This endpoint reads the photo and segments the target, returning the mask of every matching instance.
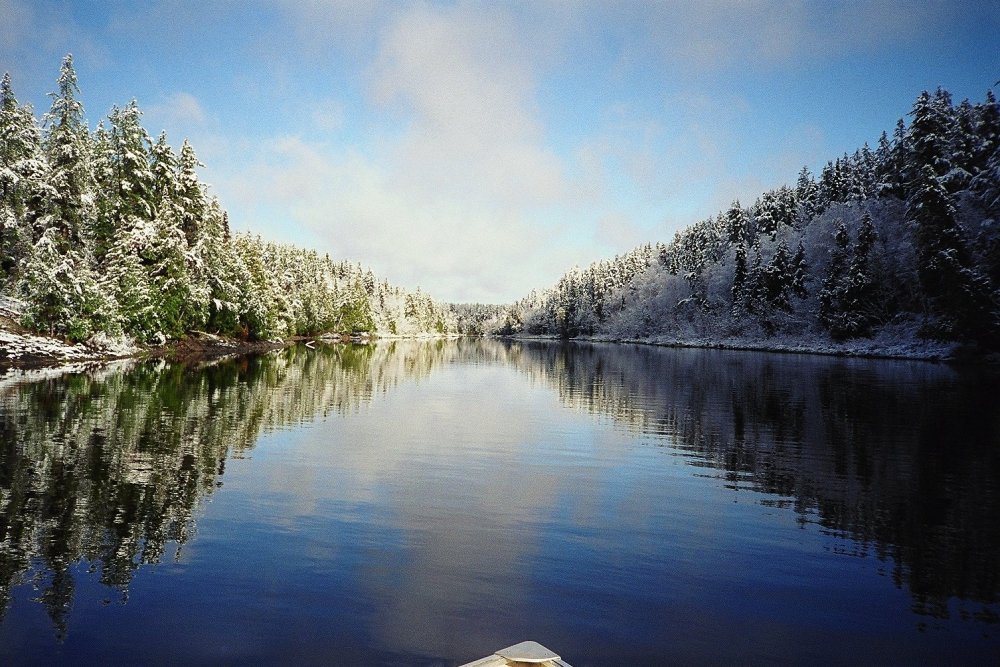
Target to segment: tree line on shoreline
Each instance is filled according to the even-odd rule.
[[[8,74],[0,83],[0,293],[23,301],[22,326],[78,342],[105,335],[155,344],[199,330],[256,340],[339,332],[387,335],[545,335],[667,340],[682,343],[790,342],[810,349],[866,341],[878,347],[944,340],[994,349],[1000,346],[1000,106],[990,90],[982,102],[954,104],[948,91],[921,92],[908,116],[876,143],[826,163],[817,177],[805,166],[795,182],[764,193],[748,207],[736,201],[726,210],[679,231],[670,243],[646,244],[620,256],[567,272],[553,287],[535,291],[514,304],[442,304],[423,292],[394,287],[362,266],[248,234],[231,234],[227,214],[198,177],[199,160],[187,140],[176,153],[162,132],[155,141],[144,129],[136,102],[115,108],[92,132],[86,124],[71,55],[64,58],[50,109],[39,122],[30,107],[17,102]]]
[[[199,160],[187,140],[176,153],[163,132],[154,140],[141,125],[141,112],[135,101],[116,108],[91,131],[87,124],[71,56],[65,56],[50,109],[38,122],[30,105],[18,104],[8,73],[0,83],[0,292],[25,303],[20,323],[32,330],[82,342],[98,336],[123,337],[145,343],[159,343],[199,330],[256,340],[338,332],[398,335],[446,334],[455,332],[454,314],[427,294],[394,287],[362,266],[288,244],[268,242],[249,234],[231,234],[227,213],[198,178]]]
[[[735,201],[728,209],[679,231],[670,243],[647,244],[618,257],[565,273],[554,286],[505,307],[485,309],[480,328],[495,333],[667,340],[682,343],[724,342],[762,344],[785,341],[812,349],[867,341],[900,349],[925,341],[945,341],[988,349],[1000,348],[1000,108],[991,90],[982,102],[954,104],[948,91],[919,94],[906,122],[900,118],[891,136],[883,132],[874,150],[867,145],[826,164],[817,178],[804,166],[794,184],[763,193],[750,207]]]

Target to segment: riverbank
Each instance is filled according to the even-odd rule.
[[[894,341],[889,344],[869,339],[839,343],[831,341],[817,341],[735,338],[676,339],[662,336],[616,339],[605,337],[591,337],[594,341],[641,344],[668,347],[699,348],[791,354],[809,354],[830,356],[904,360],[949,362],[959,360],[963,355],[958,344],[938,341]]]
[[[118,359],[160,358],[172,361],[196,361],[270,351],[298,343],[313,341],[343,343],[371,341],[375,338],[330,334],[318,337],[295,337],[283,340],[253,341],[227,338],[203,332],[194,332],[186,338],[167,342],[159,346],[142,346],[106,337],[96,337],[85,343],[74,344],[28,331],[9,319],[0,316],[0,374],[9,369],[34,369],[80,363],[106,362]],[[605,335],[583,336],[572,339],[576,341],[647,345],[667,347],[718,349],[781,353],[948,362],[965,362],[971,360],[1000,365],[1000,355],[983,353],[954,343],[920,339],[896,331],[870,339],[858,339],[839,343],[827,340],[799,338],[793,339],[738,337],[683,339],[664,336],[634,337],[617,337]],[[560,340],[557,336],[535,335],[514,335],[514,340]],[[400,340],[401,336],[387,336],[387,340]]]
[[[829,356],[956,363],[966,363],[972,361],[994,365],[1000,364],[1000,354],[987,352],[953,342],[922,339],[907,331],[886,329],[876,337],[836,342],[825,338],[804,336],[792,338],[737,336],[683,338],[659,335],[647,336],[622,336],[598,335],[580,336],[570,339],[574,341],[647,345],[665,347],[732,350],[790,354],[809,354]],[[513,335],[514,340],[559,340],[559,336],[545,335]]]
[[[115,339],[104,336],[95,337],[85,343],[69,343],[59,338],[46,336],[28,331],[8,318],[0,317],[0,372],[10,369],[30,369],[88,362],[103,362],[129,358],[163,358],[171,360],[186,360],[209,359],[278,349],[295,341],[248,341],[225,338],[211,334],[196,332],[184,339],[167,342],[159,346],[142,346],[123,339]]]

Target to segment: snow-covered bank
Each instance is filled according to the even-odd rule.
[[[660,335],[636,337],[626,337],[603,335],[579,336],[570,340],[578,341],[649,345],[668,347],[704,348],[781,353],[810,354],[888,359],[935,361],[958,361],[968,357],[967,350],[957,343],[921,339],[899,335],[900,332],[887,329],[871,339],[855,339],[838,343],[820,336],[791,338],[741,336],[691,337],[683,338]],[[559,340],[558,336],[544,335],[516,335],[511,337],[516,340]],[[998,360],[972,353],[976,358],[994,362]]]
[[[14,365],[36,367],[75,362],[121,358],[135,355],[139,350],[128,343],[97,336],[86,344],[70,344],[57,339],[0,327],[0,366]]]
[[[276,349],[296,343],[314,341],[345,343],[414,338],[456,339],[456,335],[407,337],[401,336],[374,337],[356,341],[349,336],[298,337],[286,340],[249,342],[198,332],[186,338],[155,347],[139,347],[122,342],[96,338],[85,344],[69,344],[57,339],[6,328],[0,319],[0,375],[8,374],[18,369],[33,369],[59,366],[72,368],[77,365],[121,359],[153,357],[185,361],[222,358]],[[970,354],[957,343],[918,339],[908,332],[885,329],[878,336],[868,339],[858,339],[837,343],[821,336],[777,337],[731,336],[682,338],[660,335],[637,337],[601,335],[580,336],[571,340],[579,341],[652,345],[656,346],[705,348],[894,359],[938,361],[958,361],[972,356],[996,363],[998,360]],[[561,340],[556,335],[521,335],[510,337],[516,340]]]
[[[59,339],[30,333],[12,324],[8,318],[0,317],[0,377],[22,370],[56,367],[72,369],[81,364],[88,366],[92,364],[130,358],[161,358],[180,361],[214,359],[268,351],[302,342],[311,347],[310,341],[321,341],[327,343],[365,343],[377,340],[428,339],[453,339],[459,337],[453,334],[439,335],[420,334],[408,336],[399,335],[377,336],[354,336],[346,334],[327,334],[315,337],[297,336],[282,340],[250,341],[229,338],[202,332],[193,332],[186,338],[170,341],[158,346],[138,346],[123,340],[115,340],[99,335],[82,344],[67,343]]]
[[[187,338],[169,342],[161,346],[139,346],[125,339],[113,339],[100,334],[83,343],[72,344],[56,338],[30,333],[0,318],[0,375],[19,369],[29,369],[59,366],[74,367],[78,364],[88,364],[92,362],[106,362],[119,359],[150,357],[162,357],[173,359],[215,358],[274,349],[287,343],[280,341],[250,342],[230,339],[203,333],[196,333]]]
[[[852,341],[845,343],[836,343],[829,341],[816,341],[734,338],[681,340],[663,336],[629,339],[614,339],[595,335],[586,339],[596,341],[643,344],[672,347],[692,347],[784,353],[811,354],[889,359],[898,359],[936,361],[956,361],[958,349],[956,344],[933,341],[919,342],[899,342],[883,346],[874,340]]]

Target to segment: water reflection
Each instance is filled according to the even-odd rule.
[[[73,565],[83,560],[100,573],[100,581],[126,600],[130,581],[139,566],[160,562],[171,542],[175,559],[189,538],[198,505],[220,485],[228,457],[241,457],[265,430],[301,423],[333,411],[354,411],[376,391],[387,391],[393,378],[372,373],[373,348],[347,346],[312,355],[304,348],[198,366],[157,362],[119,365],[46,377],[45,373],[13,375],[0,382],[0,615],[8,608],[12,586],[31,581],[58,631],[63,634],[74,591]]]
[[[995,372],[930,364],[702,350],[661,350],[638,346],[626,351],[606,346],[529,346],[525,368],[556,386],[564,402],[604,415],[641,432],[667,434],[670,446],[689,452],[693,464],[715,471],[731,490],[750,489],[770,495],[760,502],[795,510],[802,523],[817,523],[830,534],[851,539],[855,555],[870,554],[891,563],[896,584],[909,588],[916,613],[947,619],[951,612],[991,623],[999,621],[995,605],[1000,598],[1000,457],[1000,403]]]
[[[65,634],[81,562],[123,603],[138,568],[181,556],[193,533],[201,504],[222,486],[227,461],[249,455],[262,433],[358,412],[445,368],[476,366],[513,368],[572,410],[592,413],[641,438],[647,449],[681,457],[701,475],[733,495],[753,492],[753,501],[797,516],[802,527],[817,526],[854,554],[884,560],[896,585],[909,592],[915,612],[937,618],[957,616],[979,623],[995,623],[1000,581],[1000,401],[990,374],[927,364],[696,350],[467,340],[293,349],[204,365],[152,363],[124,364],[48,377],[12,376],[0,380],[0,608],[7,610],[14,587],[30,582],[59,635]],[[455,514],[435,514],[411,501],[408,521],[440,542],[425,547],[439,562],[422,589],[431,590],[449,576],[448,597],[464,590],[469,600],[510,583],[502,578],[527,557],[514,550],[504,552],[502,532],[527,519],[542,521],[532,507],[557,506],[558,487],[546,484],[541,464],[520,487],[516,479],[476,480],[477,512],[513,506],[517,516],[487,516],[481,525],[451,527]],[[402,587],[401,564],[388,552],[366,564],[368,580],[385,591]],[[447,424],[461,422],[461,414],[444,420],[449,406],[428,406],[425,414],[436,424],[413,432],[453,433],[455,453],[476,434]],[[397,621],[384,633],[405,633],[427,591],[395,599]],[[461,562],[489,557],[505,566],[492,586],[459,575],[481,569]],[[343,454],[355,479],[388,454],[358,447]],[[631,499],[636,516],[623,518],[625,529],[657,510],[636,493]],[[585,513],[596,499],[577,495],[567,513]],[[437,502],[462,505],[469,497],[444,493]],[[391,456],[418,460],[427,453],[416,449]],[[566,523],[579,525],[581,544],[589,525],[568,517]],[[550,558],[537,543],[534,558]],[[394,637],[396,648],[414,638]],[[427,491],[415,483],[412,499]]]

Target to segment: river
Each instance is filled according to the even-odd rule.
[[[250,664],[457,665],[526,639],[540,641],[574,665],[996,663],[1000,658],[1000,398],[996,371],[928,363],[640,346],[470,340],[300,347],[211,363],[124,362],[65,373],[28,373],[0,379],[0,664]]]

